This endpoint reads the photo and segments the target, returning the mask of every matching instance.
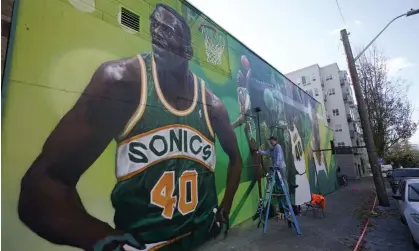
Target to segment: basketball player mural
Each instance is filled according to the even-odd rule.
[[[232,123],[232,127],[236,128],[244,125],[244,130],[250,149],[257,149],[256,136],[256,125],[252,113],[251,101],[250,97],[249,88],[251,73],[250,64],[246,56],[242,55],[241,60],[243,71],[239,69],[237,75],[237,91],[239,107],[239,117]],[[260,159],[258,155],[253,151],[251,151],[252,155],[253,162],[257,169],[256,171],[258,184],[259,188],[261,186],[260,181],[262,174]],[[259,190],[259,196],[262,196],[260,188]]]
[[[301,205],[311,200],[311,193],[309,181],[307,177],[306,170],[306,165],[303,141],[296,125],[299,121],[296,119],[294,119],[287,128],[289,135],[291,143],[292,154],[294,162],[295,167],[297,172],[295,177],[296,181],[295,182],[298,186],[295,190],[295,200],[294,205]]]
[[[275,127],[272,134],[279,133],[283,139],[283,147],[286,157],[285,164],[290,194],[294,196],[294,205],[301,205],[299,201],[304,200],[300,198],[296,199],[297,196],[301,197],[301,191],[307,188],[306,182],[307,178],[304,163],[301,166],[301,158],[296,158],[296,150],[295,141],[292,141],[294,134],[289,132],[294,132],[295,123],[298,123],[293,114],[287,118],[286,110],[286,106],[293,111],[290,105],[286,105],[284,99],[286,94],[280,89],[284,86],[284,82],[277,78],[275,74],[271,74],[271,81],[272,88],[265,90],[264,97],[265,101],[270,108],[269,117],[272,122],[270,123],[277,126]]]
[[[319,182],[319,174],[323,173],[327,178],[327,170],[325,157],[322,151],[317,151],[321,149],[321,148],[319,125],[318,115],[316,109],[312,107],[309,102],[309,112],[311,112],[311,122],[313,130],[313,135],[311,145],[311,154],[315,168],[315,182],[316,186],[320,189]],[[322,192],[320,190],[318,192]]]
[[[269,137],[275,135],[280,139],[280,143],[283,148],[285,159],[283,165],[287,175],[284,177],[289,185],[289,190],[291,195],[295,195],[295,189],[299,186],[297,182],[297,176],[305,177],[307,181],[305,169],[305,163],[303,163],[303,170],[300,170],[301,175],[295,168],[293,160],[289,133],[287,129],[287,125],[285,110],[285,105],[281,89],[282,82],[275,78],[275,76],[272,72],[270,75],[269,83],[261,80],[255,79],[252,76],[253,71],[250,63],[246,56],[241,55],[241,69],[238,70],[237,76],[238,86],[237,90],[240,115],[232,125],[235,127],[244,125],[245,134],[248,138],[250,147],[255,150],[256,138],[256,127],[251,112],[251,97],[257,104],[255,105],[263,107],[260,125],[261,135],[259,149],[265,149],[271,146],[266,143]],[[258,167],[257,180],[260,181],[262,169],[260,167],[260,156],[253,151],[254,164]],[[269,165],[264,165],[264,172],[267,173],[269,169]],[[305,182],[302,188],[306,188]],[[259,191],[263,190],[260,187]]]
[[[35,233],[53,243],[81,248],[87,250],[189,250],[201,244],[207,239],[220,233],[223,227],[228,229],[228,217],[239,182],[242,164],[236,137],[231,126],[226,109],[220,100],[205,87],[205,83],[189,71],[188,63],[192,56],[191,37],[190,29],[182,17],[170,7],[158,4],[151,16],[152,53],[146,53],[133,57],[104,63],[97,69],[83,93],[71,110],[63,117],[46,141],[41,152],[23,178],[18,210],[21,220]],[[117,141],[116,170],[117,181],[111,196],[112,205],[115,209],[114,228],[89,214],[84,207],[77,191],[76,186],[81,176],[97,159],[112,140]],[[219,205],[215,188],[214,169],[216,164],[214,143],[216,135],[219,139],[221,147],[229,158],[226,189],[223,199]]]
[[[232,127],[236,128],[244,124],[245,126],[245,133],[246,137],[251,145],[256,143],[256,126],[252,116],[250,96],[248,87],[250,82],[251,71],[248,59],[244,56],[242,56],[241,59],[242,66],[245,72],[243,72],[240,69],[237,74],[237,82],[238,86],[237,89],[239,108],[240,114],[238,118],[232,123]]]
[[[269,144],[267,139],[272,136],[274,131],[273,128],[280,127],[286,125],[285,118],[282,96],[278,87],[275,82],[271,82],[270,84],[251,78],[252,71],[249,61],[245,55],[241,55],[241,61],[242,69],[239,69],[237,75],[237,89],[239,108],[240,113],[238,118],[232,123],[232,127],[235,128],[244,125],[245,134],[251,149],[255,149],[259,148],[263,149]],[[257,130],[254,118],[252,115],[251,98],[252,94],[256,96],[261,96],[262,98],[261,102],[267,109],[262,112],[266,113],[260,127],[264,137],[260,141],[260,146],[257,146],[256,137]],[[252,151],[255,166],[260,167],[260,156],[256,152]],[[257,178],[259,181],[262,171],[259,167],[258,167]],[[254,91],[251,95],[250,90],[250,84],[258,87],[251,89]],[[266,168],[265,172],[267,173],[270,169]],[[268,123],[271,125],[269,128]]]

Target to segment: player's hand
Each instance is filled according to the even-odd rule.
[[[237,78],[237,82],[238,86],[245,87],[246,89],[249,84],[251,76],[251,69],[250,69],[243,73],[242,70],[238,70],[236,78]]]
[[[126,234],[118,235],[114,235],[106,237],[95,244],[92,250],[95,251],[127,251],[142,250],[146,250],[146,245],[141,243],[133,235],[129,233],[124,233]]]
[[[241,70],[238,70],[236,77],[237,78],[237,82],[238,86],[243,87],[247,86],[246,85],[246,81],[245,76]]]
[[[217,231],[215,232],[221,233],[223,230],[224,228],[224,236],[226,237],[228,233],[229,229],[229,217],[227,213],[224,209],[223,207],[213,208],[213,220],[211,224],[208,232]]]
[[[298,116],[295,116],[292,120],[292,122],[296,127],[299,122],[299,120]]]
[[[246,100],[248,96],[247,95],[244,91],[245,90],[241,89],[238,92],[238,101],[240,105],[240,113],[243,114],[246,112]]]

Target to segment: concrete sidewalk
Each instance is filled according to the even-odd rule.
[[[389,251],[393,250],[406,251],[412,251],[416,250],[413,245],[408,227],[401,222],[397,204],[397,201],[392,198],[392,192],[386,180],[387,192],[390,202],[390,207],[383,207],[377,206],[375,210],[377,216],[370,219],[370,225],[364,239],[364,250],[377,251]]]
[[[226,239],[218,239],[208,243],[198,250],[203,251],[208,251],[212,250],[223,251],[261,251],[280,250],[295,251],[299,250],[326,251],[326,250],[335,251],[351,250],[359,237],[361,228],[360,221],[354,213],[355,209],[374,195],[371,189],[373,183],[370,177],[355,181],[350,181],[347,188],[342,188],[326,197],[325,217],[317,216],[315,218],[311,212],[304,216],[297,216],[302,233],[301,237],[295,233],[294,229],[289,229],[284,221],[278,222],[274,220],[269,220],[268,231],[265,235],[262,229],[255,226],[244,227],[244,226],[233,228]]]

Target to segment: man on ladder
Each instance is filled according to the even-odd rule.
[[[278,142],[277,138],[273,136],[272,135],[269,139],[270,142],[273,147],[270,149],[266,151],[261,150],[257,149],[257,153],[263,155],[270,155],[272,158],[272,162],[274,170],[276,167],[280,172],[282,177],[285,179],[285,170],[286,166],[285,164],[284,157],[281,145]],[[267,173],[267,178],[271,175],[271,171]]]
[[[289,190],[288,183],[286,180],[285,170],[286,166],[282,149],[276,137],[272,136],[268,139],[273,147],[267,151],[256,150],[258,154],[265,155],[270,155],[272,158],[272,162],[273,166],[266,176],[268,184],[267,184],[265,193],[269,193],[272,198],[272,190],[275,186],[270,182],[278,183],[276,182],[282,183],[280,187],[282,186],[283,193],[275,196],[286,196],[286,204],[288,204],[288,209],[283,200],[279,200],[278,208],[282,208],[282,212],[285,216],[285,211],[291,212],[287,215],[292,217],[298,234],[300,234],[300,231],[295,219],[294,211],[289,198]],[[292,223],[288,217],[286,217],[287,222],[289,227],[292,228]],[[273,177],[271,176],[279,174],[275,171],[279,171],[280,177]],[[270,197],[267,206],[268,207],[270,206],[271,199]],[[268,214],[269,210],[268,208],[265,213]],[[265,224],[264,231],[266,233],[266,226]],[[269,186],[272,189],[268,189]],[[265,223],[266,225],[266,217]]]

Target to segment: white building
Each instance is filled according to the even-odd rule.
[[[323,111],[323,117],[326,118],[325,102],[327,101],[328,96],[324,88],[324,81],[321,75],[321,68],[317,65],[312,65],[296,71],[286,74],[287,77],[296,84],[298,85],[311,96],[318,101],[322,105]]]
[[[337,148],[337,152],[335,156],[337,166],[341,167],[341,173],[346,175],[350,178],[357,178],[368,175],[370,171],[368,156],[365,148],[354,148],[360,146],[365,146],[362,131],[359,125],[359,116],[349,79],[346,71],[341,71],[336,63],[321,67],[314,65],[286,74],[289,79],[298,85],[319,102],[323,107],[323,116],[327,118],[327,122],[329,127],[334,130],[334,141]]]

